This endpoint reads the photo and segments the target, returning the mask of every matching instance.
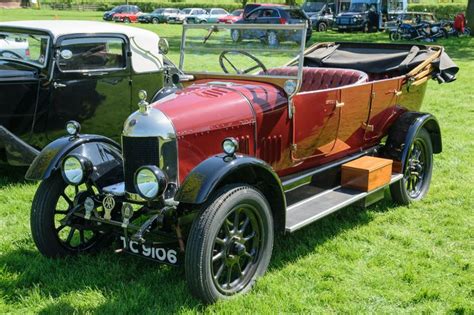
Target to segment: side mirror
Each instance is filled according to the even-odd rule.
[[[159,52],[165,55],[169,52],[169,45],[167,40],[163,38],[160,38],[158,44]]]

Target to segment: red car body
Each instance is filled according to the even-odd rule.
[[[138,16],[142,14],[143,13],[139,12],[137,13],[118,13],[113,15],[113,21],[117,22],[130,23],[134,23],[138,22]]]
[[[236,10],[234,11],[230,14],[226,16],[222,17],[218,19],[218,22],[221,23],[231,24],[235,22],[243,17],[243,9],[239,9],[241,10]],[[238,15],[236,14],[239,13]]]

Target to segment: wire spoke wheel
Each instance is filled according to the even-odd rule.
[[[216,286],[222,293],[228,295],[233,294],[241,290],[251,279],[255,272],[258,262],[261,245],[260,241],[262,232],[261,219],[255,208],[250,205],[241,205],[231,211],[224,221],[218,233],[215,238],[211,262],[213,279]]]
[[[69,186],[65,183],[60,174],[55,174],[50,177],[41,183],[36,193],[32,204],[31,215],[31,228],[33,239],[38,249],[44,256],[51,257],[62,257],[82,253],[87,253],[96,251],[110,244],[111,238],[109,234],[99,230],[97,225],[90,221],[73,214],[80,213],[84,214],[84,202],[87,197],[97,194],[97,190],[93,187],[86,187],[86,185],[76,186]]]
[[[66,186],[58,198],[54,212],[54,227],[57,234],[57,237],[63,247],[71,251],[85,251],[94,246],[100,236],[98,232],[87,228],[88,224],[84,219],[74,216],[70,216],[68,221],[67,218],[68,214],[72,211],[78,202],[83,202],[80,197],[80,193],[86,192],[86,188],[84,184],[83,187],[78,187]]]
[[[423,142],[416,138],[410,149],[409,157],[407,163],[405,171],[404,178],[406,184],[406,188],[409,195],[413,199],[418,197],[422,190],[423,184],[425,179],[425,175],[426,155],[426,148]]]

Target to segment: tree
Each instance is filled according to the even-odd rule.
[[[466,13],[466,18],[468,22],[468,25],[471,29],[471,36],[474,36],[472,33],[474,30],[474,0],[468,0],[468,3]]]

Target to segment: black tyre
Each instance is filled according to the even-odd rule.
[[[92,229],[84,219],[74,216],[66,223],[61,221],[80,199],[80,197],[73,187],[67,185],[62,178],[60,174],[55,174],[43,181],[36,192],[32,205],[30,220],[32,235],[34,241],[39,251],[46,257],[61,257],[81,253],[88,253],[96,251],[111,243],[111,237],[98,232]]]
[[[276,32],[271,31],[267,33],[267,42],[269,46],[273,46],[274,47],[279,45],[279,41],[278,36]]]
[[[131,23],[130,19],[128,18],[124,18],[123,22],[124,20],[124,23],[128,24]]]
[[[362,27],[362,31],[365,33],[369,33],[370,30],[369,25],[367,22],[365,23],[364,23]]]
[[[153,18],[152,20],[152,24],[159,24],[159,19],[157,18]]]
[[[433,159],[433,150],[430,136],[426,129],[421,129],[416,136],[410,147],[406,161],[403,169],[404,175],[403,179],[391,185],[390,188],[392,197],[395,202],[406,205],[414,201],[422,199],[428,192],[432,175]]]
[[[187,282],[192,294],[206,303],[213,303],[220,299],[225,299],[237,294],[241,294],[249,291],[257,279],[265,273],[271,257],[274,237],[272,214],[268,203],[263,195],[257,189],[247,186],[226,186],[215,194],[198,218],[193,222],[186,247],[185,265]]]
[[[231,38],[234,43],[240,42],[241,40],[241,35],[239,30],[234,29],[234,30],[231,31]]]
[[[326,32],[327,30],[327,24],[323,22],[320,22],[317,26],[318,33],[319,32]]]

